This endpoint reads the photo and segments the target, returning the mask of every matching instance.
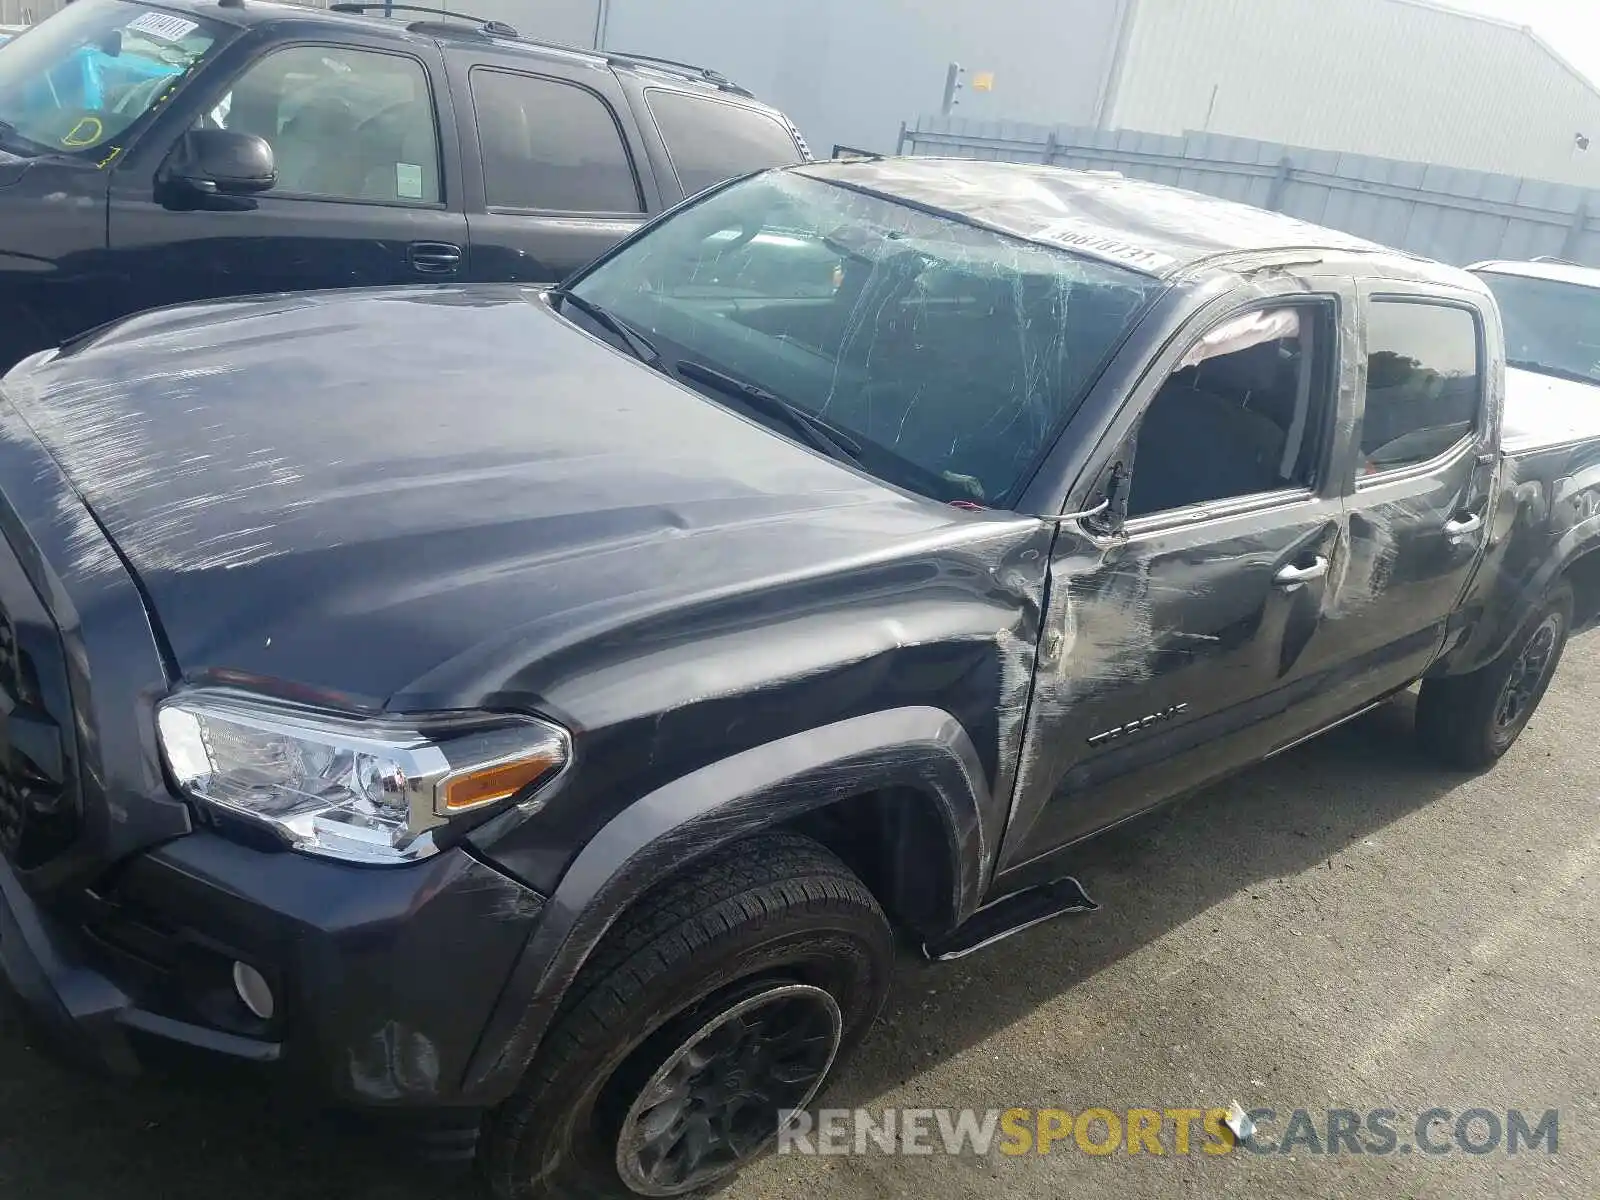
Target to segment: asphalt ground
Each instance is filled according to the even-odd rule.
[[[1408,1198],[1600,1196],[1600,868],[1600,732],[1600,633],[1576,641],[1525,737],[1493,772],[1473,777],[1440,771],[1412,746],[1410,704],[1403,698],[1309,745],[1105,839],[1083,879],[1104,910],[1033,929],[959,963],[933,967],[907,959],[881,1026],[828,1094],[829,1106],[860,1107],[880,1131],[886,1109],[1030,1109],[1013,1120],[1036,1135],[1041,1110],[1061,1137],[1046,1155],[1003,1133],[985,1154],[945,1155],[933,1116],[930,1154],[885,1153],[772,1156],[720,1191],[721,1200],[1038,1197],[1060,1200],[1190,1196]],[[470,1181],[419,1169],[385,1142],[233,1078],[112,1083],[85,1079],[40,1057],[11,1016],[0,1017],[0,1200],[216,1200],[463,1200],[480,1195]],[[1172,1109],[1228,1107],[1271,1110],[1253,1145],[1223,1153],[1196,1121],[1188,1154],[1178,1154]],[[1159,1126],[1139,1152],[1085,1153],[1073,1117],[1098,1106],[1125,1123],[1129,1109],[1155,1110]],[[1453,1122],[1473,1108],[1494,1112],[1501,1134],[1488,1154],[1464,1151]],[[1506,1153],[1511,1109],[1533,1130],[1553,1110],[1556,1140]],[[1329,1108],[1353,1112],[1362,1130],[1327,1153]],[[1466,1126],[1466,1142],[1484,1148],[1492,1129],[1481,1115]],[[1081,1131],[1091,1148],[1108,1144],[1107,1124],[1098,1117]],[[1433,1108],[1452,1115],[1423,1122],[1431,1154],[1416,1139],[1416,1116]],[[1395,1134],[1391,1151],[1367,1124],[1373,1110]],[[852,1147],[854,1117],[847,1114],[843,1146]]]

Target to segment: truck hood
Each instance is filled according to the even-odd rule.
[[[159,634],[182,676],[255,684],[285,680],[317,697],[358,705],[479,702],[507,657],[556,655],[619,629],[845,563],[882,560],[920,542],[950,538],[984,519],[902,493],[801,447],[635,362],[555,315],[538,293],[508,286],[291,295],[158,311],[125,321],[55,355],[35,355],[3,380],[4,392],[68,477],[110,540],[80,539],[75,572],[131,570],[144,589]]]
[[[1591,384],[1513,368],[1506,368],[1506,398],[1502,436],[1505,449],[1515,451],[1600,435],[1600,381]]]

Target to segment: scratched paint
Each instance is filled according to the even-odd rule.
[[[48,364],[7,376],[8,419],[22,421],[57,455],[80,494],[116,493],[125,503],[145,492],[168,492],[187,478],[203,482],[173,499],[159,499],[146,507],[133,534],[152,569],[182,571],[232,568],[252,562],[270,552],[266,526],[243,523],[209,535],[197,535],[196,517],[210,508],[238,503],[252,493],[280,488],[300,477],[267,448],[249,448],[226,473],[209,470],[214,460],[229,451],[228,443],[237,436],[207,408],[207,398],[226,388],[226,366],[176,367],[152,371],[141,380],[141,386],[158,389],[191,420],[207,429],[207,445],[174,452],[171,431],[160,426],[162,417],[126,404],[124,381],[114,378],[80,377],[65,386],[50,386]],[[77,566],[90,572],[117,569],[118,559],[103,537],[82,522],[84,513],[63,511],[62,520],[79,523],[73,539],[80,556]]]

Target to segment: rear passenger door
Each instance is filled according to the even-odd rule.
[[[442,85],[442,65],[432,44],[418,41],[405,46],[305,43],[278,45],[251,54],[146,137],[113,171],[108,230],[124,312],[197,299],[274,291],[452,281],[464,275],[467,228],[459,197],[451,190],[458,160],[448,92]],[[278,176],[276,187],[255,196],[201,198],[168,194],[157,181],[184,133],[193,128],[222,128],[258,135],[272,145]]]
[[[575,66],[569,74],[555,65],[509,59],[505,61],[452,64],[452,84],[462,98],[467,165],[468,218],[473,280],[555,284],[599,256],[639,226],[655,191],[636,166],[636,151],[620,118],[624,101],[609,68]]]
[[[1362,287],[1366,331],[1364,400],[1356,434],[1349,500],[1349,544],[1338,587],[1333,625],[1352,659],[1364,663],[1373,692],[1401,687],[1422,674],[1443,647],[1449,623],[1485,545],[1495,458],[1487,414],[1487,341],[1484,315],[1469,292],[1454,299],[1412,285],[1375,282]]]

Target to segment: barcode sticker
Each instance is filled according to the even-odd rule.
[[[175,15],[156,12],[147,12],[128,24],[125,28],[130,31],[139,32],[164,41],[177,42],[199,28],[197,23]]]

